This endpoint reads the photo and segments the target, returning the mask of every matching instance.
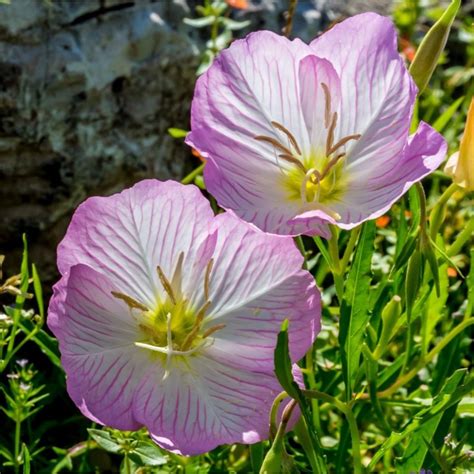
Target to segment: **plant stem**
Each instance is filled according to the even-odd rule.
[[[399,388],[407,383],[414,378],[422,367],[432,361],[436,355],[458,335],[466,329],[470,325],[474,324],[474,317],[462,322],[450,331],[427,355],[421,358],[413,369],[402,376],[390,387],[378,393],[378,397],[388,397],[394,393]],[[362,394],[359,399],[367,399],[368,395],[366,394]]]
[[[194,180],[202,171],[204,169],[205,163],[203,163],[198,167],[181,180],[181,183],[184,184],[189,184],[193,182]]]
[[[352,444],[352,453],[354,464],[354,473],[358,474],[362,473],[362,464],[360,450],[360,439],[357,424],[350,405],[345,404],[334,397],[323,392],[312,390],[303,390],[303,394],[308,397],[324,400],[336,407],[344,414],[347,420],[351,434]]]
[[[282,391],[274,400],[271,408],[270,415],[270,437],[273,439],[276,434],[277,428],[277,417],[278,411],[280,404],[288,395],[285,391]]]
[[[343,302],[342,301],[344,290],[344,284],[342,275],[341,270],[341,264],[339,256],[338,241],[338,236],[337,227],[330,225],[331,233],[331,238],[328,242],[328,248],[332,263],[331,267],[334,279],[335,286],[336,288],[336,292],[339,302]]]
[[[289,5],[288,9],[287,14],[286,24],[284,28],[284,36],[289,37],[291,33],[293,24],[293,20],[297,5],[298,1],[299,0],[289,0]]]
[[[356,244],[361,230],[361,225],[351,231],[350,238],[345,250],[343,257],[340,264],[341,268],[341,273],[344,274],[347,266]]]
[[[470,239],[471,239],[474,231],[474,216],[469,221],[465,228],[459,233],[456,239],[446,252],[449,257],[456,255],[460,252],[465,243]]]
[[[304,259],[303,268],[307,270],[306,251],[304,245],[303,240],[301,236],[296,236],[295,238],[295,242],[302,255]]]
[[[20,468],[19,459],[20,454],[21,434],[21,414],[17,412],[17,416],[15,422],[15,427],[14,450],[14,458],[15,474],[19,473],[19,466]]]
[[[439,206],[446,204],[449,199],[456,191],[461,189],[457,184],[453,182],[448,187],[439,198],[433,208]]]

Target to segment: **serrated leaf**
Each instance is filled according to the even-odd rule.
[[[359,366],[361,348],[366,327],[370,317],[369,306],[369,297],[370,283],[372,278],[371,271],[371,261],[374,250],[374,241],[376,230],[374,221],[369,221],[363,225],[353,263],[349,272],[345,287],[344,295],[341,307],[340,330],[339,338],[344,378],[346,386],[346,396],[348,400],[352,397],[352,384]]]
[[[117,442],[108,431],[91,428],[87,430],[90,435],[97,443],[101,447],[105,450],[112,453],[118,453],[122,451],[122,447]]]
[[[167,463],[167,460],[158,446],[152,442],[138,441],[132,452],[129,453],[129,456],[132,461],[138,464],[150,466],[157,466],[162,465]]]

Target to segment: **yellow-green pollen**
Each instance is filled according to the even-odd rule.
[[[284,134],[288,141],[287,145],[272,137],[259,135],[254,139],[271,144],[277,153],[278,158],[292,165],[291,167],[280,167],[283,177],[283,185],[287,191],[289,200],[302,201],[303,205],[309,209],[321,209],[337,220],[341,219],[339,215],[328,208],[327,204],[337,202],[344,192],[346,185],[344,173],[344,160],[346,153],[341,151],[341,147],[351,140],[358,140],[361,135],[357,134],[349,135],[334,143],[338,116],[337,112],[332,112],[330,89],[325,83],[320,83],[321,87],[324,93],[325,101],[325,109],[324,126],[327,131],[325,150],[314,150],[308,155],[304,155],[293,134],[281,124],[275,121],[270,122],[273,127]]]
[[[181,283],[184,254],[181,253],[171,280],[167,278],[160,266],[157,267],[157,273],[164,291],[164,297],[159,298],[155,308],[151,309],[141,302],[125,294],[113,291],[112,295],[126,303],[131,311],[138,311],[138,315],[134,315],[137,319],[142,338],[135,342],[135,346],[152,351],[160,355],[164,363],[165,370],[164,379],[168,376],[172,357],[179,357],[190,356],[213,342],[208,338],[217,331],[223,328],[224,324],[219,324],[206,328],[206,314],[211,304],[209,291],[210,279],[214,260],[209,261],[205,271],[204,282],[204,302],[200,308],[192,308],[182,292]]]

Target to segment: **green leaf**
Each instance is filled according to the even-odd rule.
[[[171,127],[167,130],[169,135],[174,138],[185,138],[189,132],[185,130]]]
[[[191,19],[192,18],[184,18],[183,21],[186,24],[195,28],[201,28],[212,25],[216,20],[216,16],[205,16],[207,17]]]
[[[16,317],[19,317],[20,311],[23,307],[25,300],[24,294],[26,294],[28,289],[29,283],[28,257],[28,246],[26,236],[24,233],[22,237],[23,241],[23,249],[21,267],[21,278],[20,289],[22,294],[17,296],[15,302],[15,309]]]
[[[110,432],[103,430],[93,429],[91,428],[87,430],[90,435],[97,443],[100,446],[105,450],[112,453],[118,453],[122,451],[122,447],[113,437]]]
[[[442,132],[445,127],[449,122],[452,118],[461,104],[462,104],[464,100],[464,95],[454,102],[440,115],[432,125],[438,132]]]
[[[474,377],[472,377],[464,384],[460,385],[458,380],[460,372],[464,376],[468,369],[458,369],[447,381],[445,385],[438,395],[434,398],[431,406],[423,409],[414,416],[405,427],[401,433],[393,432],[373,457],[367,469],[371,471],[388,450],[391,449],[413,433],[417,432],[430,420],[437,415],[441,415],[446,410],[455,405],[466,395],[474,389]]]
[[[58,343],[57,340],[41,329],[38,333],[33,336],[31,340],[35,342],[41,350],[57,368],[62,368],[59,353]],[[18,322],[20,327],[25,334],[30,334],[34,327],[32,322],[24,319],[22,319]]]
[[[314,429],[312,418],[308,402],[302,393],[299,387],[293,378],[292,371],[292,364],[289,351],[288,326],[288,320],[285,320],[277,337],[277,344],[274,353],[275,374],[282,387],[291,397],[297,401],[300,407],[304,422],[309,435],[314,457],[318,467],[318,471],[322,474],[328,472],[326,467],[317,433]]]
[[[258,474],[261,468],[263,460],[263,456],[264,452],[263,445],[261,442],[249,445],[252,470],[254,474]]]
[[[370,316],[369,309],[369,294],[371,278],[371,261],[374,250],[374,241],[376,230],[374,221],[369,221],[363,225],[353,263],[350,269],[346,283],[341,309],[339,342],[341,347],[341,353],[347,400],[352,399],[352,384],[358,370],[362,344],[365,331]]]
[[[399,465],[400,472],[419,472],[423,466],[423,463],[428,450],[427,442],[431,441],[436,431],[443,414],[443,412],[441,412],[430,419],[425,423],[410,437],[407,448]],[[439,400],[454,393],[457,388],[462,381],[466,373],[465,369],[458,370],[448,379],[438,395],[433,401],[433,406]]]
[[[226,17],[223,17],[219,19],[224,26],[224,27],[230,30],[234,31],[242,29],[247,27],[250,26],[251,22],[250,20],[240,21],[236,21],[230,18]]]
[[[44,305],[42,289],[41,283],[35,264],[32,264],[32,268],[33,286],[36,299],[39,311],[40,316],[44,321]]]
[[[129,454],[130,459],[134,462],[140,465],[155,466],[162,465],[167,463],[167,458],[163,454],[159,447],[155,443],[151,442],[142,441],[138,441],[136,445],[133,450]]]
[[[31,470],[31,459],[29,451],[27,446],[23,443],[22,447],[23,457],[23,474],[30,474]]]

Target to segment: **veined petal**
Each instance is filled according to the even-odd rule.
[[[264,233],[228,214],[216,216],[215,223],[218,238],[214,255],[214,265],[209,283],[211,306],[205,323],[208,328],[218,325],[226,325],[213,335],[214,341],[207,353],[236,367],[251,369],[255,367],[273,373],[273,353],[281,324],[285,318],[290,321],[289,334],[292,359],[295,363],[302,357],[320,329],[320,295],[311,275],[302,268],[303,258],[291,239]]]
[[[342,218],[338,225],[343,228],[348,229],[352,228],[366,220],[376,218],[384,214],[414,183],[419,181],[432,172],[441,164],[446,154],[447,146],[443,137],[431,127],[422,121],[417,132],[409,138],[408,142],[397,165],[392,169],[358,182],[354,181],[341,202],[333,206]]]
[[[165,384],[160,384],[159,375],[152,369],[146,374],[138,388],[134,401],[134,416],[146,426],[157,443],[164,448],[186,455],[196,455],[210,450],[219,445],[237,442],[252,443],[268,437],[269,410],[274,399],[282,390],[273,374],[265,372],[260,373],[237,369],[204,356],[195,356],[184,362],[176,362]]]
[[[122,292],[146,305],[154,306],[158,292],[162,292],[156,269],[159,264],[167,276],[172,275],[180,253],[184,252],[185,256],[199,245],[198,237],[204,235],[214,214],[208,203],[196,186],[185,186],[172,181],[145,180],[131,188],[109,197],[96,197],[90,198],[80,205],[74,215],[65,237],[58,248],[58,266],[61,273],[66,275],[72,265],[81,263],[91,266],[105,275],[113,282],[115,291]],[[186,270],[194,259],[185,257],[183,266]]]
[[[206,73],[198,79],[192,106],[192,130],[185,141],[200,152],[207,160],[204,176],[208,190],[215,196],[222,207],[233,210],[241,217],[252,212],[258,213],[257,218],[268,232],[278,232],[277,227],[296,214],[292,203],[287,205],[287,195],[280,182],[284,171],[291,165],[280,157],[283,151],[269,142],[255,137],[266,137],[279,142],[287,148],[293,147],[288,135],[271,122],[283,125],[293,136],[301,150],[309,150],[309,139],[300,102],[298,61],[312,52],[307,45],[298,40],[290,41],[273,33],[264,31],[251,34],[244,40],[234,41],[230,47],[219,55]]]
[[[398,165],[403,158],[402,153],[408,134],[416,91],[416,87],[407,70],[397,50],[397,36],[392,20],[373,13],[364,13],[350,18],[336,25],[311,43],[311,48],[317,56],[328,59],[334,67],[340,78],[341,86],[341,112],[336,129],[336,139],[353,134],[363,135],[358,141],[351,141],[347,150],[346,171],[352,177],[375,175],[385,172]]]
[[[121,429],[131,430],[138,429],[141,425],[133,418],[132,403],[135,386],[140,380],[149,361],[146,354],[136,348],[133,343],[139,339],[138,327],[134,318],[126,304],[112,296],[113,284],[108,278],[85,265],[80,264],[72,267],[69,273],[56,288],[49,309],[48,325],[59,340],[63,366],[68,375],[67,382],[68,393],[83,413],[97,422]]]
[[[334,68],[328,60],[319,58],[313,54],[304,58],[299,65],[299,75],[301,104],[312,148],[309,152],[315,152],[324,153],[327,135],[334,112],[340,114],[340,104],[341,86],[339,78]]]

